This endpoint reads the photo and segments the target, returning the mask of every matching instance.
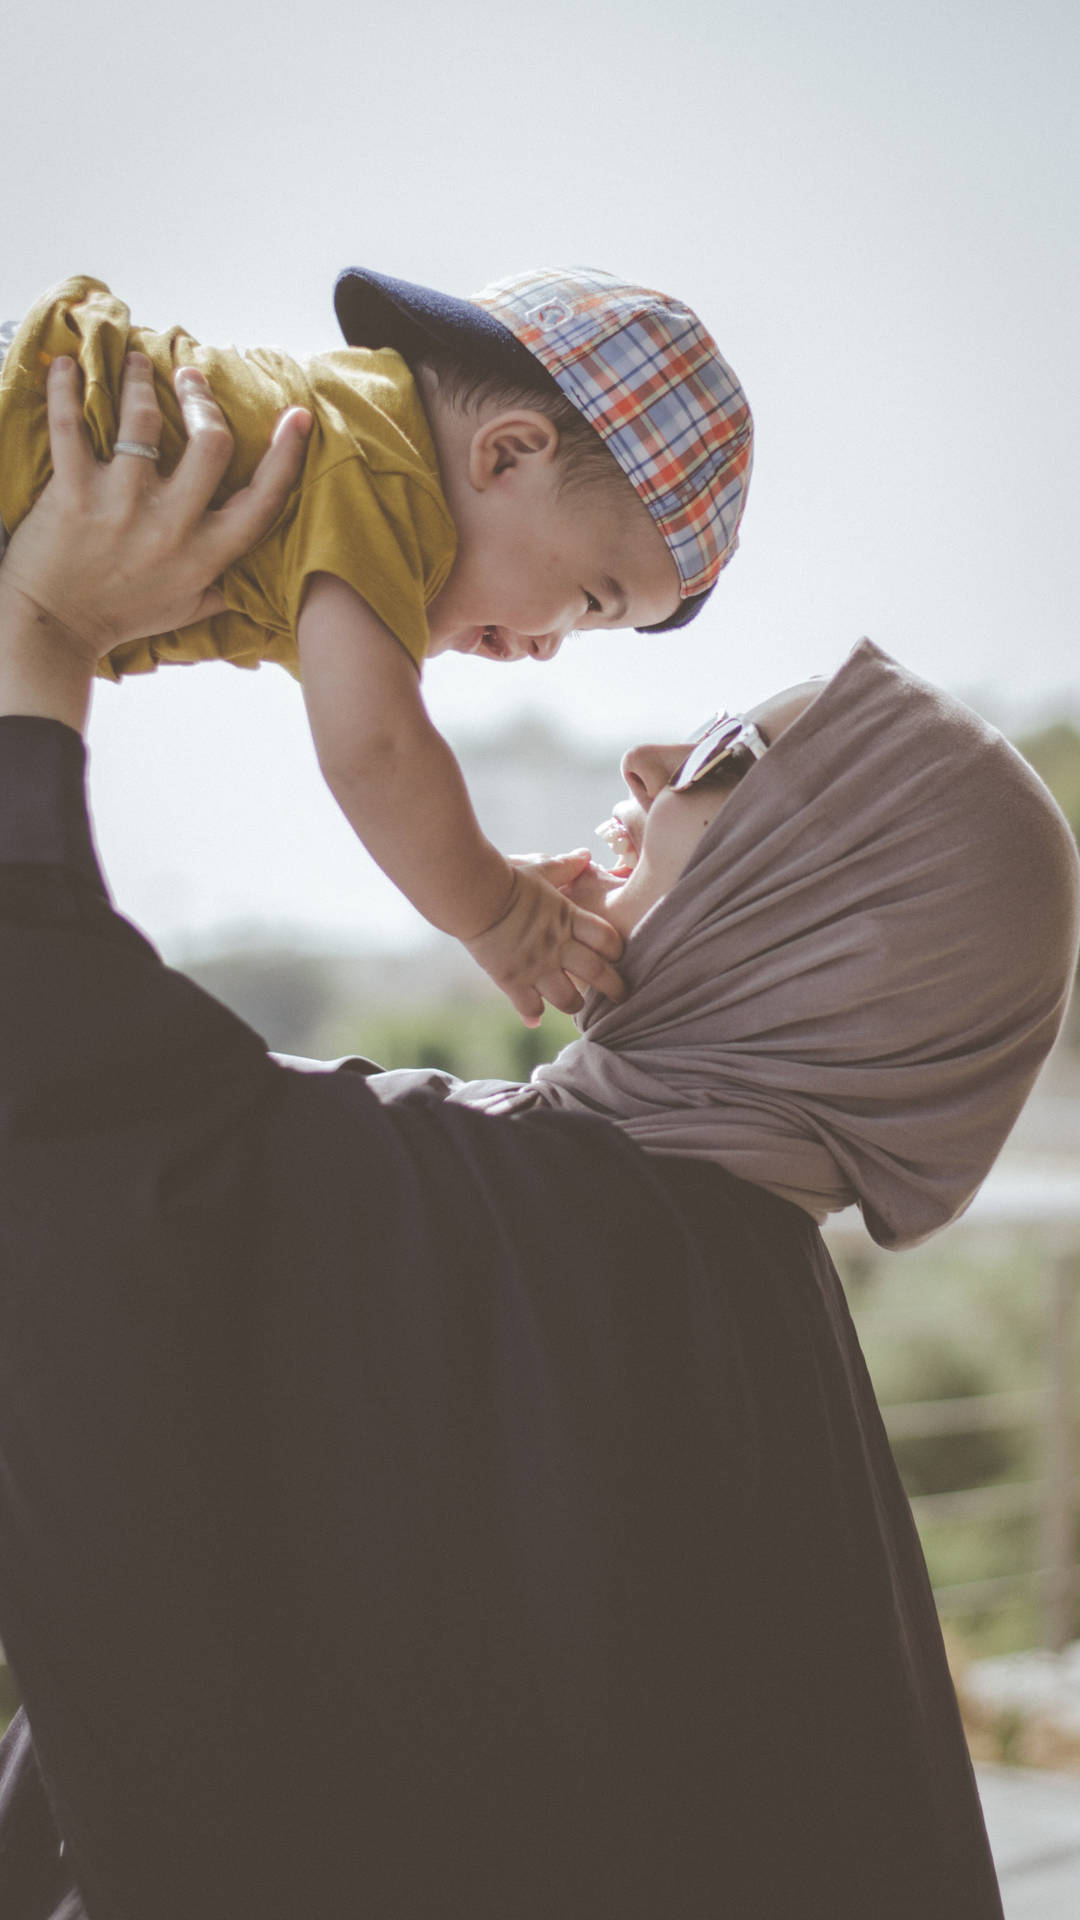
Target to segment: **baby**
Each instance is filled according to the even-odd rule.
[[[339,276],[335,309],[348,346],[298,362],[276,349],[207,349],[177,326],[161,334],[131,326],[128,310],[101,282],[79,276],[48,292],[14,331],[0,370],[0,525],[11,533],[50,477],[43,374],[54,357],[72,355],[83,370],[85,418],[96,455],[153,459],[168,473],[180,458],[184,432],[172,381],[179,366],[195,365],[207,375],[236,441],[220,498],[246,485],[282,408],[304,405],[314,418],[301,477],[272,533],[221,578],[226,612],[177,632],[119,646],[99,668],[112,679],[168,662],[223,658],[243,667],[274,659],[300,679],[321,768],[342,810],[374,858],[431,924],[458,937],[533,1025],[546,998],[570,1011],[580,1004],[573,977],[619,992],[611,965],[618,937],[527,864],[508,861],[481,833],[454,755],[428,718],[419,688],[422,661],[451,650],[497,661],[552,658],[571,629],[667,630],[694,617],[734,550],[750,472],[753,423],[740,385],[695,315],[680,303],[593,271],[548,270],[499,281],[468,302],[358,269]],[[148,356],[164,421],[159,447],[116,438],[117,401],[127,352]]]

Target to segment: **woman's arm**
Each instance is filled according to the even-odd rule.
[[[213,577],[274,519],[300,461],[303,432],[288,422],[238,511],[207,512],[229,452],[209,393],[182,382],[191,447],[170,483],[137,455],[98,466],[84,442],[75,369],[59,366],[48,389],[56,476],[15,535],[0,571],[0,1579],[0,1633],[18,1680],[67,1851],[55,1879],[73,1873],[92,1913],[235,1916],[255,1851],[243,1803],[255,1741],[238,1764],[229,1745],[241,1627],[222,1629],[224,1595],[244,1593],[246,1500],[229,1498],[228,1424],[238,1400],[236,1334],[247,1301],[258,1298],[260,1199],[273,1183],[256,1151],[285,1080],[251,1030],[161,960],[106,901],[92,851],[83,788],[82,726],[95,658],[118,639],[213,609]],[[134,367],[121,396],[121,436],[154,444],[158,431],[142,367]],[[16,1862],[2,1853],[0,1909],[14,1912]],[[246,1592],[239,1620],[251,1630]],[[271,1911],[257,1890],[251,1907]]]
[[[224,568],[259,540],[277,517],[300,469],[311,417],[299,408],[285,413],[250,485],[214,512],[209,505],[231,457],[232,439],[201,372],[180,368],[175,382],[190,443],[174,475],[163,480],[150,460],[120,453],[108,464],[94,459],[83,422],[79,372],[73,360],[57,359],[49,370],[47,395],[54,475],[34,509],[13,535],[0,568],[0,714],[23,714],[58,720],[82,731],[96,660],[125,640],[175,628],[220,611],[225,604],[213,584]],[[161,425],[149,363],[141,354],[128,357],[121,396],[118,439],[155,446]]]

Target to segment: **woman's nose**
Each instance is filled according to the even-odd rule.
[[[649,806],[684,761],[689,750],[686,745],[673,745],[643,744],[631,748],[623,757],[620,770],[630,792],[644,806]]]

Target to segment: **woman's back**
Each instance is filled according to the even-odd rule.
[[[140,1282],[144,1348],[137,1385],[96,1328],[123,1313],[85,1285],[26,1312],[65,1326],[127,1448],[99,1526],[84,1510],[98,1474],[54,1490],[53,1538],[94,1540],[94,1580],[59,1553],[50,1605],[71,1620],[69,1674],[34,1669],[34,1622],[17,1623],[42,1763],[62,1809],[78,1806],[83,1841],[107,1866],[118,1911],[212,1916],[330,1911],[533,1920],[739,1915],[739,1920],[997,1920],[993,1874],[922,1562],[837,1282],[814,1225],[803,1213],[704,1164],[648,1157],[606,1123],[544,1112],[499,1122],[458,1107],[412,1100],[380,1107],[356,1075],[276,1076],[251,1148],[195,1158]],[[179,1534],[133,1573],[125,1516],[144,1508],[175,1516]],[[60,1391],[39,1453],[85,1454],[85,1408]],[[190,1282],[177,1280],[186,1228],[228,1192],[229,1232],[201,1234]],[[171,1141],[147,1129],[136,1176],[149,1179]],[[92,1178],[110,1178],[105,1141],[93,1146]],[[305,1268],[319,1220],[336,1224]],[[95,1645],[92,1694],[80,1646]]]

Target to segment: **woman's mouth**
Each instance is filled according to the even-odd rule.
[[[613,878],[627,878],[635,869],[638,859],[638,849],[627,828],[617,815],[613,815],[594,830],[597,837],[606,843],[615,856],[615,863],[610,870]]]

